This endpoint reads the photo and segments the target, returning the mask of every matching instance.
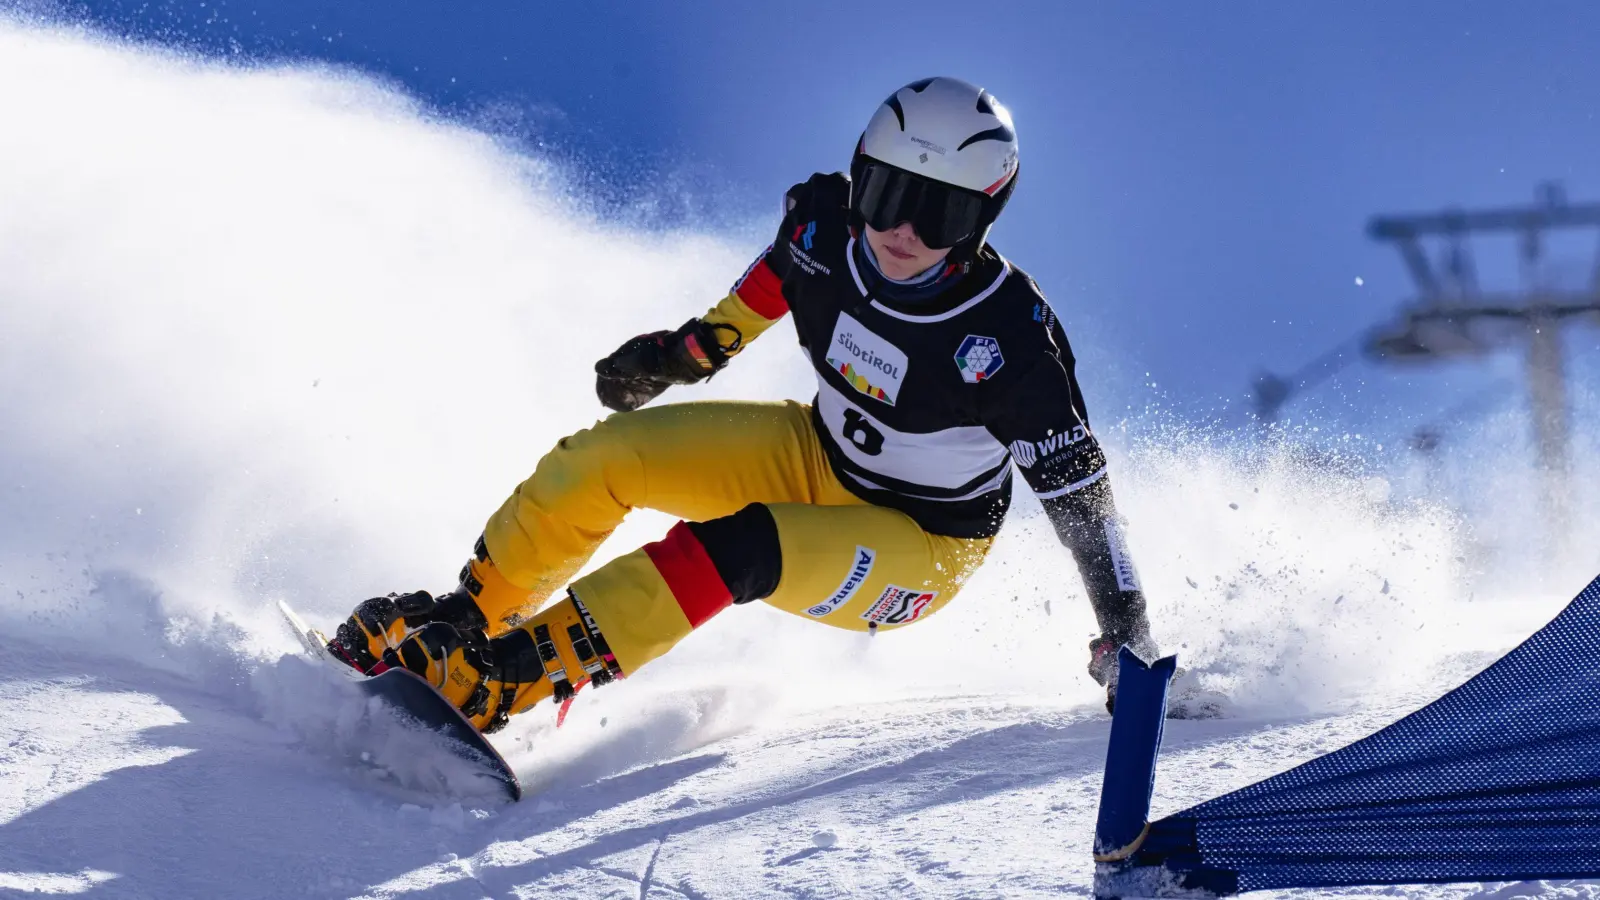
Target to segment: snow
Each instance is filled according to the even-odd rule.
[[[678,323],[707,307],[767,239],[764,221],[736,235],[640,232],[592,218],[571,196],[562,173],[349,73],[322,69],[230,68],[26,21],[0,25],[0,583],[0,893],[137,898],[1086,897],[1091,837],[1109,720],[1082,669],[1093,621],[1071,568],[1033,505],[1022,501],[988,564],[953,607],[906,631],[868,639],[756,607],[732,609],[634,679],[582,695],[560,732],[548,710],[519,717],[496,741],[530,789],[517,806],[371,707],[334,674],[299,657],[273,606],[280,597],[325,625],[374,592],[449,585],[487,514],[554,440],[597,419],[588,366],[628,334]],[[1459,513],[1396,498],[1369,478],[1295,458],[1252,459],[1178,436],[1115,451],[1119,493],[1161,640],[1207,685],[1233,698],[1228,718],[1170,723],[1156,791],[1158,816],[1250,782],[1358,738],[1459,683],[1547,619],[1594,572],[1554,563],[1529,583],[1526,566],[1478,564]],[[810,377],[782,325],[697,396],[807,397]],[[1338,891],[1416,897],[1598,897],[1600,889],[1585,882]],[[667,520],[642,514],[600,551],[600,560],[661,534]]]

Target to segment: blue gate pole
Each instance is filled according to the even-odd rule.
[[[1147,665],[1125,646],[1119,651],[1119,675],[1094,845],[1096,863],[1115,863],[1126,859],[1138,849],[1148,831],[1148,816],[1158,755],[1165,719],[1168,687],[1176,669],[1176,656],[1169,656]]]

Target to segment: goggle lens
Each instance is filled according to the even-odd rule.
[[[979,194],[932,180],[886,165],[868,165],[855,192],[855,210],[869,226],[878,231],[888,231],[902,223],[910,223],[923,243],[932,250],[952,247],[974,236],[977,232],[983,209],[983,198]]]

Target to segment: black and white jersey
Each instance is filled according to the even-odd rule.
[[[985,245],[955,283],[929,302],[908,306],[874,294],[860,268],[848,212],[849,182],[843,175],[818,175],[788,191],[786,215],[776,241],[739,281],[734,290],[755,312],[772,319],[789,312],[817,374],[818,392],[812,409],[833,469],[850,490],[871,503],[904,511],[929,532],[962,538],[995,535],[1009,505],[1013,460],[1041,498],[1065,497],[1105,477],[1105,458],[1088,424],[1066,335],[1031,278]]]

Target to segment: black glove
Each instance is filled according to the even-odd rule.
[[[617,411],[634,410],[657,397],[669,386],[691,384],[708,378],[727,364],[729,356],[738,346],[738,332],[730,326],[710,326],[694,318],[674,332],[661,331],[635,337],[595,365],[597,395],[604,406]],[[725,352],[715,333],[718,328],[734,331],[735,341]]]

